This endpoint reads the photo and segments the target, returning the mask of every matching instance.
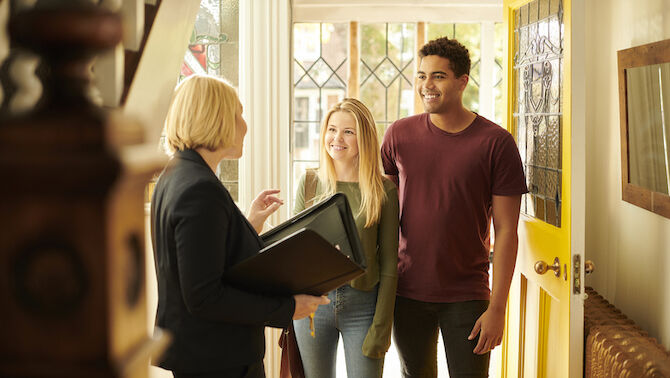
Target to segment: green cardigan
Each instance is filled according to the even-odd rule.
[[[367,267],[366,273],[350,282],[351,286],[359,290],[368,291],[373,290],[379,282],[379,287],[376,308],[373,322],[369,329],[363,344],[362,351],[365,356],[372,358],[383,358],[390,345],[397,283],[397,264],[399,221],[398,191],[394,183],[384,178],[384,187],[387,198],[382,207],[381,217],[378,223],[368,228],[364,227],[366,218],[364,214],[359,214],[361,199],[360,188],[358,182],[337,182],[336,192],[344,193],[348,200],[352,210],[365,255]],[[296,194],[294,215],[305,209],[305,174],[300,179]],[[315,203],[319,200],[319,196],[323,193],[323,186],[319,180],[316,187]]]

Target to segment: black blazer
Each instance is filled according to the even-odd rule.
[[[162,368],[185,373],[211,372],[261,361],[264,355],[264,325],[288,327],[296,305],[292,297],[262,296],[234,288],[222,281],[222,275],[231,266],[257,253],[262,247],[262,241],[235,204],[230,195],[199,154],[193,150],[176,152],[162,173],[156,185],[151,203],[152,234],[158,285],[158,304],[156,326],[170,331],[174,338],[159,364]]]

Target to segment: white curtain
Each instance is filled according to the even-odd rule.
[[[290,0],[240,0],[240,78],[239,89],[240,99],[244,107],[244,116],[248,124],[244,155],[241,160],[240,205],[246,207],[260,190],[271,188],[281,189],[280,196],[284,199],[289,198],[289,174],[287,158],[289,154],[289,135],[291,96],[291,38],[292,24]],[[278,346],[279,330],[266,327],[266,351],[265,362],[266,374],[268,378],[278,377],[280,358],[280,350]],[[268,221],[273,224],[278,224],[280,220],[287,219],[291,210],[284,206]]]

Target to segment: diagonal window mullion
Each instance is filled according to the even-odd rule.
[[[296,81],[295,81],[294,85],[296,85],[308,74],[308,70],[306,70],[302,64],[296,59],[294,59],[294,62],[299,65],[299,66],[303,71],[304,72],[302,76]]]
[[[397,70],[395,71],[402,72],[398,66],[397,66],[388,56],[383,59],[386,60],[390,62],[392,66]]]
[[[388,59],[389,58],[385,57],[375,66],[375,68],[370,71],[373,72],[377,71],[378,68],[382,65],[384,61]],[[367,67],[367,64],[366,65]]]
[[[335,69],[333,69],[331,65],[323,59],[320,56],[320,58],[327,67],[327,68],[331,70],[331,74],[330,75],[324,82],[324,87],[326,84],[333,76],[334,74],[344,85],[344,81],[338,76],[336,72],[346,61],[346,59],[342,61],[339,66]]]
[[[305,69],[300,63],[295,60],[305,72],[305,74],[295,83],[297,84],[306,76],[310,77],[310,78],[317,86],[318,88],[318,85],[314,80],[309,73],[309,72],[316,64],[321,58],[320,56],[319,58],[314,61],[309,67],[309,68],[305,70]]]
[[[372,74],[380,83],[385,89],[388,89],[388,86],[385,85],[384,82],[376,73],[372,72]]]
[[[413,83],[410,80],[403,72],[413,63],[414,59],[413,58],[408,61],[408,63],[402,68],[401,75],[410,86],[411,87],[413,87]]]
[[[480,61],[481,60],[478,60],[472,65],[471,69],[471,73],[473,69],[479,65]],[[474,77],[470,76],[470,77],[476,86],[477,85],[479,88],[479,84],[478,82]]]
[[[393,76],[391,80],[390,79],[389,84],[389,85],[385,87],[388,88],[400,77],[403,77],[404,75],[400,72],[399,72],[394,76]]]
[[[326,86],[326,85],[334,75],[336,77],[339,79],[334,70],[333,72],[331,69],[331,73],[320,88],[322,88]]]
[[[360,85],[362,87],[365,83],[372,75],[373,71],[374,72],[366,62],[362,59],[359,61],[367,68],[370,73],[365,77],[363,81]]]
[[[334,73],[337,78],[345,87],[346,89],[346,84],[342,78],[337,73],[338,70],[346,63],[348,59],[344,59],[337,67],[335,70],[333,70]]]
[[[316,81],[308,72],[306,76],[313,82],[316,87],[320,89],[321,88],[322,88]]]
[[[398,69],[396,65],[386,56],[380,62],[371,72],[371,75],[374,75],[380,82],[386,88],[388,88],[381,79],[376,73],[377,71],[382,65],[386,61],[388,61],[398,72]],[[395,78],[394,76],[393,79],[389,81],[392,82]]]
[[[318,88],[323,88],[334,72],[330,66],[323,58],[324,57],[319,57],[310,68],[310,70],[320,61],[324,64],[325,64],[327,68],[331,70],[331,75],[320,85],[309,71],[307,73],[308,76],[314,83]],[[315,70],[316,75],[317,75],[324,70]]]
[[[390,83],[389,86],[400,76],[402,76],[404,79],[405,75],[401,72],[403,72],[392,60],[387,57],[385,57],[385,60],[388,60],[395,69],[397,73],[389,82]],[[406,79],[408,82],[409,84],[409,80]],[[405,69],[407,66],[406,64]]]

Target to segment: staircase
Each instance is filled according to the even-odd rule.
[[[121,108],[124,114],[140,122],[144,130],[143,141],[155,143],[159,140],[163,119],[167,111],[173,90],[177,82],[180,67],[200,4],[200,0],[118,0],[116,1],[104,1],[100,4],[117,10],[121,13],[126,32],[122,43],[114,50],[100,57],[94,68],[103,107],[109,108]]]
[[[154,334],[148,327],[146,272],[154,268],[146,264],[144,190],[149,179],[164,166],[165,157],[156,146],[199,6],[200,0],[105,0],[101,1],[81,0],[0,0],[0,176],[7,178],[0,187],[0,207],[7,216],[0,219],[0,342],[0,377],[148,377],[149,358],[157,358],[169,342],[169,335]],[[92,64],[97,90],[90,85]],[[106,107],[105,113],[96,104]]]

